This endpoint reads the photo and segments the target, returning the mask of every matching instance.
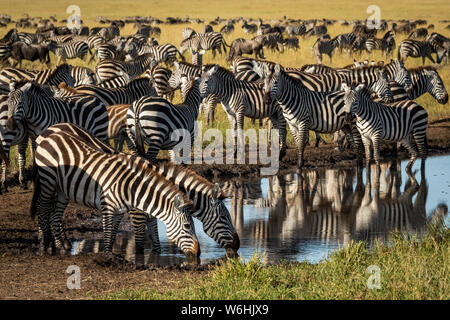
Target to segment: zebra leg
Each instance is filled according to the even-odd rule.
[[[418,133],[413,133],[413,135],[419,154],[422,160],[421,163],[421,169],[423,170],[425,165],[425,161],[427,157],[428,153],[426,135],[426,133],[421,134],[423,133],[416,132]]]
[[[52,192],[47,193],[43,194],[42,189],[38,196],[37,203],[38,229],[39,249],[40,254],[43,255],[47,253],[51,254],[53,250],[52,241],[53,239],[51,229],[50,216],[54,214],[55,210],[55,197],[56,195]]]
[[[406,171],[408,172],[412,170],[411,169],[418,155],[417,149],[414,141],[412,141],[413,136],[408,136],[401,141],[410,154],[410,160],[406,167]]]
[[[301,122],[297,128],[297,133],[295,136],[296,141],[298,149],[298,166],[301,171],[304,163],[304,162],[303,158],[305,146],[306,146],[309,134],[309,123],[303,122]]]
[[[236,116],[237,130],[237,139],[238,137],[237,145],[238,147],[236,151],[236,155],[237,157],[237,152],[239,149],[242,153],[238,156],[245,160],[245,143],[243,130],[244,128],[244,115],[243,108],[240,108],[237,112]]]
[[[276,113],[277,114],[270,117],[270,120],[274,127],[279,130],[280,148],[280,149],[279,159],[283,159],[286,154],[287,146],[286,138],[287,134],[286,125],[286,121],[283,115],[281,110],[280,110]],[[269,142],[271,139],[271,134],[269,129]]]
[[[62,227],[62,220],[63,214],[70,200],[62,193],[58,193],[56,197],[55,210],[51,213],[50,218],[50,222],[52,229],[53,235],[55,242],[55,247],[59,254],[66,254],[70,247],[66,248],[65,242],[63,238],[64,231]],[[65,239],[65,234],[64,237]]]
[[[26,152],[28,145],[28,138],[26,138],[21,141],[18,146],[18,155],[19,175],[19,182],[22,188],[25,190],[27,189],[27,184],[24,180],[24,176],[23,175],[25,167],[26,157]]]
[[[147,233],[148,233],[152,242],[152,252],[157,253],[161,253],[161,247],[160,242],[158,229],[157,218],[153,217],[148,217],[146,225],[147,229]]]
[[[136,268],[139,269],[143,268],[145,263],[144,259],[145,239],[145,228],[147,220],[147,216],[144,212],[138,211],[130,211],[130,218],[133,228],[133,232],[135,239],[135,260]]]
[[[102,223],[103,227],[104,249],[107,254],[112,254],[112,247],[115,239],[115,235],[117,230],[114,230],[115,223],[114,218],[115,212],[116,214],[116,209],[109,205],[103,200],[101,214],[102,212]]]
[[[1,166],[1,171],[2,169],[1,176],[0,192],[0,196],[2,193],[2,189],[5,193],[7,192],[6,177],[7,171],[7,167],[6,163],[2,161]]]
[[[366,173],[367,181],[371,180],[370,179],[370,171],[371,153],[371,140],[368,138],[364,136],[362,138],[362,142],[364,146],[365,151],[366,163]]]
[[[378,136],[374,137],[372,137],[373,151],[374,160],[376,165],[376,172],[379,176],[380,170],[380,140]]]

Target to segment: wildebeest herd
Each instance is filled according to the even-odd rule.
[[[450,38],[432,31],[434,27],[423,20],[409,21],[381,21],[377,28],[372,28],[363,21],[306,20],[282,19],[265,23],[260,19],[213,19],[199,32],[187,25],[182,31],[180,44],[159,44],[158,39],[166,24],[186,24],[205,23],[198,19],[168,18],[164,21],[150,17],[127,17],[122,20],[96,19],[101,26],[69,29],[53,16],[48,19],[26,17],[14,22],[6,15],[1,15],[0,26],[16,25],[0,41],[0,58],[4,68],[0,72],[0,159],[4,162],[0,192],[6,192],[6,171],[11,146],[18,145],[20,183],[26,187],[23,175],[26,148],[31,138],[34,153],[32,215],[37,216],[41,251],[67,252],[71,246],[64,233],[62,219],[64,211],[70,201],[100,210],[102,214],[105,252],[110,252],[123,214],[129,213],[135,236],[137,256],[143,254],[145,229],[150,233],[155,253],[160,251],[157,218],[166,224],[168,237],[186,254],[188,264],[198,262],[200,250],[192,218],[202,221],[204,231],[232,256],[237,254],[240,244],[219,186],[180,165],[155,160],[160,150],[169,150],[172,161],[175,156],[172,149],[180,142],[171,134],[180,128],[190,133],[191,146],[196,134],[195,125],[201,110],[206,111],[208,125],[213,125],[215,105],[220,102],[227,114],[233,134],[234,156],[243,140],[244,118],[268,119],[279,132],[280,158],[286,154],[287,126],[294,138],[298,152],[298,167],[302,168],[305,147],[309,140],[309,131],[315,131],[317,146],[321,140],[320,134],[334,134],[334,140],[340,150],[347,144],[354,149],[360,164],[365,156],[367,168],[372,156],[379,167],[381,140],[402,144],[410,154],[409,170],[417,157],[426,158],[428,113],[415,99],[428,92],[441,104],[448,103],[448,95],[436,65],[407,69],[404,64],[408,57],[427,59],[434,63],[448,64]],[[289,68],[265,59],[264,49],[292,55],[299,49],[299,38],[318,37],[311,49],[318,63]],[[322,55],[345,54],[351,55],[366,51],[369,59],[338,68],[322,65]],[[229,68],[214,64],[203,64],[203,55],[210,50],[213,56],[225,54]],[[350,32],[331,37],[327,28],[334,24],[349,26]],[[237,38],[228,44],[224,38],[240,28],[252,38]],[[40,70],[20,69],[23,60],[40,61]],[[369,61],[375,50],[380,50],[390,61]],[[136,32],[130,35],[120,34],[125,24],[134,24]],[[79,57],[86,62],[86,66],[73,66],[66,61]],[[177,89],[181,92],[181,103],[171,103]],[[403,33],[409,36],[396,46],[395,36]],[[50,51],[56,56],[56,66],[51,66]],[[184,53],[191,52],[192,63],[186,62]],[[36,28],[34,33],[18,31],[25,28]],[[94,59],[96,63],[94,71],[87,66]],[[121,152],[125,142],[131,154]]]

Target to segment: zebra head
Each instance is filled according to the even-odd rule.
[[[175,196],[173,203],[173,222],[169,224],[166,224],[167,228],[167,236],[169,240],[175,242],[178,247],[182,250],[186,257],[186,262],[192,264],[199,264],[200,249],[198,240],[195,233],[194,223],[191,215],[192,209],[192,202],[187,198],[179,194]]]
[[[230,214],[223,201],[224,198],[221,194],[220,184],[216,183],[215,184],[211,191],[206,204],[207,208],[208,208],[204,214],[206,216],[202,219],[204,232],[218,243],[221,247],[226,249],[227,256],[237,257],[237,252],[240,246],[240,241],[238,236],[232,223]]]
[[[369,87],[369,89],[375,92],[384,102],[389,103],[393,101],[393,95],[390,89],[389,81],[387,76],[384,70],[380,69],[377,69],[376,72],[377,77],[376,81],[372,83]]]
[[[28,93],[34,82],[28,82],[24,84],[16,84],[15,82],[11,82],[10,87],[10,92],[8,98],[8,113],[7,128],[10,130],[17,130],[17,124],[24,120],[26,112]]]
[[[360,95],[361,90],[365,87],[364,84],[359,84],[356,88],[354,84],[353,83],[350,87],[345,83],[342,84],[342,89],[344,92],[344,106],[343,110],[345,113],[352,114],[357,110],[359,105],[361,96]]]
[[[262,74],[265,74],[264,81],[264,97],[266,104],[269,100],[275,100],[278,93],[282,91],[281,84],[279,80],[281,72],[281,66],[278,64],[264,64],[262,68]]]
[[[425,75],[428,81],[426,81],[427,89],[428,92],[441,104],[446,104],[448,101],[448,94],[441,78],[437,71],[432,69],[424,69],[423,72]]]
[[[186,99],[190,94],[190,96],[194,95],[195,97],[196,102],[200,103],[202,99],[199,92],[199,86],[201,81],[201,77],[197,77],[194,79],[189,79],[188,75],[182,74],[181,77],[181,93],[182,101],[186,101]]]
[[[405,68],[404,63],[397,59],[392,60],[391,58],[391,63],[390,63],[394,68],[393,67],[394,78],[393,80],[403,87],[407,93],[411,92],[412,88],[412,82],[411,77],[409,71]]]
[[[219,65],[215,64],[217,65],[209,66],[204,66],[202,69],[201,81],[200,86],[200,94],[202,98],[206,98],[209,94],[213,93],[216,91],[217,83],[217,77],[215,77],[216,72],[219,70]]]

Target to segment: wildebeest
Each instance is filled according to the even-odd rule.
[[[50,62],[49,51],[49,45],[55,42],[46,40],[39,44],[27,44],[23,42],[17,42],[11,45],[11,53],[10,57],[17,62],[12,66],[15,67],[18,63],[20,68],[21,67],[23,59],[32,61],[39,60],[43,64],[45,63],[48,67]]]
[[[243,54],[255,54],[255,59],[265,59],[263,51],[264,39],[263,37],[258,37],[252,40],[240,38],[233,40],[227,59],[228,61],[232,61],[235,57],[240,56]]]

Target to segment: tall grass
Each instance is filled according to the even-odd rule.
[[[225,299],[284,299],[426,299],[450,299],[449,254],[450,232],[448,228],[429,232],[422,240],[416,236],[407,236],[398,232],[393,234],[390,245],[379,243],[369,249],[364,242],[353,242],[346,247],[333,253],[322,262],[315,264],[305,262],[292,264],[284,263],[274,266],[266,266],[256,254],[247,264],[235,260],[230,260],[217,267],[205,277],[193,279],[187,276],[180,280],[176,288],[160,291],[151,289],[125,290],[107,295],[106,299],[206,299],[210,300]],[[368,271],[368,266],[376,266],[380,269],[379,287],[369,287],[373,273]]]

